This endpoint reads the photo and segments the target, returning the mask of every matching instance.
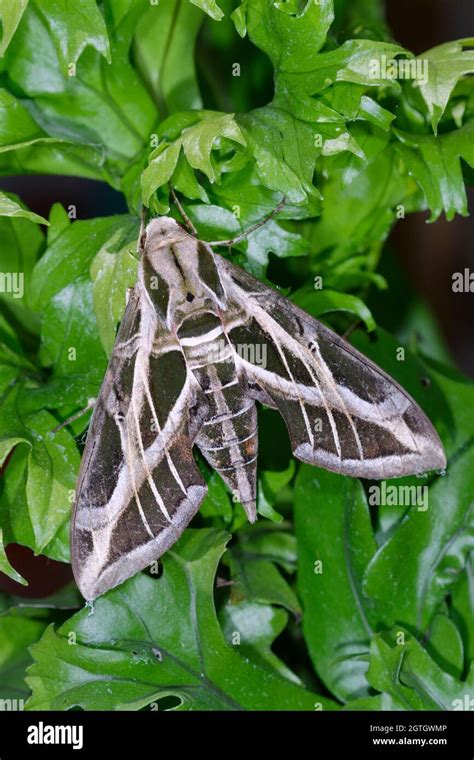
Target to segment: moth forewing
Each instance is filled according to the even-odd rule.
[[[446,467],[446,460],[442,445],[435,430],[422,410],[398,383],[344,340],[283,297],[229,262],[221,260],[221,275],[236,304],[241,303],[247,292],[252,291],[252,298],[246,301],[246,322],[232,327],[228,336],[235,347],[251,340],[265,345],[266,367],[239,356],[239,361],[252,387],[251,394],[278,409],[286,422],[295,456],[301,460],[344,474],[377,479],[397,477]]]
[[[113,587],[153,562],[177,540],[205,497],[206,486],[193,457],[192,449],[195,444],[243,505],[251,522],[256,518],[256,482],[258,443],[256,400],[277,408],[286,422],[296,458],[348,475],[375,478],[395,477],[446,466],[444,452],[434,428],[410,396],[385,373],[332,332],[275,292],[216,254],[209,247],[184,231],[172,218],[153,219],[146,229],[137,283],[129,299],[90,425],[79,477],[72,527],[72,560],[75,577],[84,597],[91,599]]]

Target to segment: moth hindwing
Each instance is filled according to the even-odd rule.
[[[444,452],[433,426],[411,397],[383,371],[322,324],[184,231],[172,218],[162,217],[148,224],[137,284],[131,293],[92,418],[80,471],[72,527],[72,564],[82,595],[91,600],[152,563],[178,539],[206,495],[206,485],[195,463],[192,450],[195,445],[243,505],[250,522],[256,520],[256,482],[258,441],[256,400],[277,409],[284,418],[296,458],[344,474],[378,479],[408,475],[446,466]]]

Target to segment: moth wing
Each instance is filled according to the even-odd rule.
[[[152,563],[176,541],[198,509],[207,489],[192,455],[192,442],[200,429],[206,410],[205,398],[188,371],[179,345],[164,328],[157,334],[152,354],[144,352],[137,337],[140,332],[140,301],[136,288],[130,297],[92,418],[79,474],[71,536],[73,573],[84,598],[93,599]]]
[[[228,322],[227,333],[236,353],[236,360],[247,378],[255,398],[278,409],[286,422],[294,455],[303,461],[337,472],[353,476],[378,479],[404,476],[446,466],[446,459],[439,437],[425,414],[404,389],[382,370],[336,334],[283,297],[220,257],[216,256],[229,299],[242,309],[244,303],[244,319]]]

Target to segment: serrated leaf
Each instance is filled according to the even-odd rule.
[[[418,183],[426,198],[426,206],[431,212],[431,222],[436,221],[444,210],[447,220],[452,220],[457,213],[466,217],[468,213],[466,193],[461,163],[461,158],[474,168],[474,124],[471,120],[458,130],[435,137],[427,135],[413,135],[396,130],[396,133],[402,143],[396,147],[409,172]]]
[[[290,15],[266,0],[246,0],[240,6],[238,18],[242,32],[244,17],[249,38],[269,56],[277,70],[290,71],[309,71],[317,58],[319,51],[323,45],[334,17],[333,0],[321,0],[317,3],[307,3],[303,12],[298,15]]]
[[[417,640],[402,631],[397,631],[392,637],[376,634],[372,640],[369,670],[367,676],[370,683],[377,690],[390,693],[395,699],[403,704],[407,710],[448,710],[465,709],[462,705],[474,697],[474,668],[470,673],[467,680],[463,682],[457,680],[437,666]],[[392,640],[398,635],[397,644]]]
[[[282,194],[288,203],[302,204],[308,196],[321,197],[317,189],[312,183],[316,160],[319,152],[315,145],[315,133],[311,127],[296,119],[289,113],[279,108],[268,106],[258,109],[247,114],[238,116],[238,123],[242,128],[249,151],[256,163],[256,172],[261,184],[267,188]]]
[[[427,62],[427,72],[426,81],[419,81],[419,88],[428,109],[433,131],[437,133],[438,125],[445,111],[454,89],[461,78],[468,74],[474,73],[474,38],[467,38],[443,44],[427,51],[418,58]]]
[[[64,430],[54,434],[51,429],[55,426],[55,419],[45,411],[39,413],[29,420],[30,442],[31,450],[29,456],[26,491],[29,513],[35,536],[35,553],[43,553],[47,546],[60,534],[62,541],[62,560],[67,561],[69,554],[69,538],[67,530],[63,530],[69,521],[72,501],[80,459],[75,443],[69,434]]]
[[[217,169],[211,159],[211,154],[215,149],[219,149],[223,139],[228,140],[238,146],[246,146],[246,141],[232,114],[225,114],[218,112],[200,111],[190,114],[180,114],[180,119],[188,117],[188,121],[195,122],[183,128],[173,141],[163,142],[156,151],[151,154],[149,165],[142,174],[142,187],[144,202],[148,203],[154,192],[170,180],[176,167],[181,150],[190,166],[195,170],[203,172],[212,184],[219,179],[221,169]],[[160,129],[164,132],[170,128],[169,122],[165,122]]]
[[[296,684],[301,685],[301,681],[273,652],[271,648],[274,641],[285,628],[288,620],[288,613],[282,609],[254,602],[244,600],[237,603],[228,603],[220,610],[219,619],[223,630],[223,634],[228,644],[237,647],[238,652],[261,666],[270,668]]]
[[[330,709],[332,703],[241,657],[224,639],[215,612],[212,590],[217,565],[228,539],[226,534],[213,530],[188,530],[163,560],[163,575],[157,580],[140,574],[95,601],[93,611],[85,608],[57,630],[48,628],[40,641],[31,648],[35,663],[29,668],[27,680],[33,692],[26,709],[67,709],[76,705],[88,709],[119,709],[136,710],[171,694],[180,700],[179,710],[302,709],[313,709],[316,701]],[[75,646],[68,645],[68,635],[74,629],[78,640]]]

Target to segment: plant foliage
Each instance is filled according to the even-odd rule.
[[[474,39],[443,44],[416,58],[392,40],[377,2],[281,0],[161,0],[155,7],[146,0],[53,0],[0,0],[0,174],[51,173],[99,180],[124,194],[129,213],[72,222],[61,204],[53,205],[48,221],[27,209],[18,197],[0,192],[1,269],[24,274],[23,293],[0,292],[0,570],[22,583],[4,548],[15,542],[53,559],[69,561],[68,526],[87,415],[54,435],[52,429],[97,394],[125,302],[125,290],[134,283],[141,200],[155,213],[177,213],[170,203],[170,187],[176,188],[202,239],[229,238],[263,217],[285,196],[284,211],[233,249],[234,260],[260,277],[274,283],[310,313],[343,330],[352,320],[365,326],[352,335],[355,344],[396,378],[418,401],[438,429],[448,455],[448,472],[396,484],[428,490],[428,509],[395,502],[373,507],[370,484],[294,463],[280,419],[269,410],[260,410],[259,523],[251,528],[216,474],[201,464],[210,489],[199,516],[163,560],[161,575],[142,573],[97,600],[93,609],[82,608],[75,593],[29,606],[5,594],[0,599],[0,697],[28,697],[28,709],[359,709],[453,709],[457,700],[474,697],[474,429],[467,413],[474,404],[474,384],[431,358],[437,353],[429,340],[399,361],[400,339],[379,329],[366,304],[369,289],[388,287],[378,270],[384,244],[397,219],[415,211],[428,212],[430,222],[467,214],[466,188],[474,163]],[[428,62],[427,82],[382,74],[383,61]]]

